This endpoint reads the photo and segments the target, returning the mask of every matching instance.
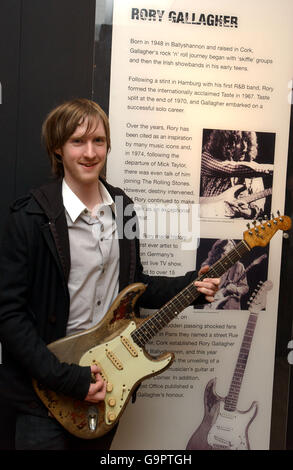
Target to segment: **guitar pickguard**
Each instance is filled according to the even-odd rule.
[[[171,354],[160,360],[150,360],[146,355],[143,349],[132,341],[131,334],[137,327],[133,320],[129,325],[121,334],[110,341],[92,348],[81,357],[80,362],[80,366],[86,366],[94,364],[98,365],[102,370],[102,376],[108,383],[107,395],[105,399],[105,422],[109,425],[118,419],[122,410],[127,402],[131,391],[137,383],[148,376],[152,376],[168,366],[173,358]]]
[[[174,353],[166,353],[157,358],[152,357],[132,340],[131,334],[138,327],[135,320],[124,321],[124,328],[119,327],[115,336],[113,332],[106,342],[96,345],[96,329],[89,330],[84,339],[93,344],[81,354],[78,339],[82,339],[83,335],[75,335],[51,344],[52,349],[58,352],[61,358],[70,353],[72,357],[75,350],[79,359],[75,362],[82,366],[98,365],[101,370],[101,376],[107,383],[106,398],[96,405],[57,393],[44,387],[37,381],[33,381],[35,390],[52,415],[68,431],[79,438],[92,439],[99,437],[110,431],[113,426],[117,423],[129,400],[133,391],[139,383],[148,377],[158,374],[171,365],[174,358]],[[108,320],[113,317],[111,311],[105,325],[109,325],[109,333],[111,330],[111,326]]]
[[[221,401],[218,415],[207,436],[207,442],[212,449],[235,450],[249,450],[249,443],[247,434],[248,428],[257,413],[257,403],[255,402],[251,405],[250,409],[245,412],[233,411],[228,411],[224,409],[224,401]]]

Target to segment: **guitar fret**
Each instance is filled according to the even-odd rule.
[[[149,340],[150,339],[152,338],[153,329],[152,331],[151,325],[145,324],[144,327],[146,338],[147,336]]]
[[[248,341],[244,341],[246,342],[242,343],[241,348],[241,354],[244,353],[245,355],[245,352],[249,352],[251,344],[251,342],[252,338]]]
[[[234,377],[232,381],[232,385],[234,383],[236,384],[240,381],[242,380],[243,376],[242,370],[240,375],[239,373],[239,375]]]

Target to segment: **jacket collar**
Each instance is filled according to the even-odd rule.
[[[26,208],[27,212],[37,214],[46,214],[49,220],[49,227],[55,243],[66,281],[68,280],[70,269],[70,250],[68,230],[62,196],[62,178],[31,191],[32,197]],[[122,215],[119,210],[117,216],[117,221],[119,236],[120,260],[120,273],[119,277],[120,285],[120,289],[134,281],[136,267],[135,240],[128,240],[123,233],[123,229],[128,218],[132,218],[132,215],[125,217],[124,212],[124,205],[130,201],[120,189],[112,186],[102,179],[104,185],[113,199],[118,195],[123,197],[123,208]],[[47,232],[47,240],[49,244],[49,237]]]
[[[62,186],[63,178],[55,180],[36,189],[31,190],[30,193],[33,196],[27,205],[26,210],[29,213],[33,213],[40,214],[45,213],[50,221],[54,221],[64,212],[64,208],[62,194]],[[107,183],[102,177],[100,179],[113,200],[117,193],[116,188]]]
[[[59,179],[52,182],[42,186],[36,189],[32,189],[30,193],[33,197],[28,204],[26,209],[28,213],[45,213],[50,221],[56,221],[57,218],[64,213],[64,209],[62,197],[62,179]]]

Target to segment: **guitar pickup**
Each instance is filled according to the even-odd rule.
[[[138,357],[138,353],[134,346],[131,343],[127,337],[121,335],[120,338],[122,343],[129,352],[133,357]]]
[[[107,350],[106,348],[106,355],[111,361],[115,367],[119,370],[123,370],[123,364],[121,362],[114,353],[110,350]]]

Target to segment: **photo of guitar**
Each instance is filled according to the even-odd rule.
[[[205,309],[213,309],[213,310],[225,308],[226,303],[227,299],[227,296],[224,296],[223,292],[226,286],[229,282],[229,280],[226,280],[222,283],[221,281],[220,287],[218,291],[215,296],[215,300],[212,302],[204,306]],[[232,281],[237,285],[244,277],[246,277],[248,272],[254,267],[261,264],[263,260],[267,259],[267,254],[263,254],[257,258],[252,261],[237,278]],[[229,297],[233,297],[240,302],[240,297],[239,293],[235,293],[230,295]]]
[[[252,220],[271,212],[271,197],[273,184],[275,149],[275,133],[249,131],[213,129],[203,129],[201,163],[201,178],[199,199],[200,207],[200,218],[205,219],[245,219]]]
[[[191,450],[249,450],[250,446],[248,435],[248,429],[257,414],[258,404],[254,401],[248,410],[244,411],[238,411],[237,405],[243,378],[250,350],[259,312],[266,307],[266,297],[267,291],[271,290],[273,286],[272,281],[266,281],[259,285],[251,298],[251,302],[249,308],[250,313],[232,378],[228,394],[225,398],[219,397],[216,392],[216,378],[209,381],[205,389],[204,396],[204,407],[205,411],[203,421],[188,442],[186,449]]]
[[[272,188],[265,189],[261,191],[247,195],[242,194],[245,192],[246,188],[244,185],[240,184],[231,187],[219,195],[212,197],[201,197],[199,201],[200,203],[200,218],[213,218],[217,217],[222,218],[233,218],[237,212],[237,205],[244,203],[248,204],[255,201],[260,200],[269,196],[272,194]]]
[[[121,291],[104,318],[94,327],[86,331],[69,336],[50,344],[49,349],[57,356],[60,361],[87,366],[97,364],[101,369],[101,375],[107,383],[107,392],[105,400],[95,405],[68,397],[47,389],[40,383],[33,381],[35,391],[51,413],[67,431],[81,438],[88,439],[96,438],[105,434],[113,428],[121,417],[133,392],[140,383],[147,378],[161,373],[171,365],[174,359],[174,353],[164,353],[157,357],[153,357],[145,351],[144,347],[156,334],[198,298],[200,294],[192,282],[154,314],[142,319],[135,317],[134,312],[135,303],[148,286],[141,283],[133,284]],[[241,258],[251,251],[255,247],[265,247],[278,230],[288,230],[291,226],[291,219],[287,216],[279,216],[256,225],[243,233],[243,239],[230,251],[209,268],[208,274],[199,275],[198,280],[202,280],[206,277],[219,277]]]

